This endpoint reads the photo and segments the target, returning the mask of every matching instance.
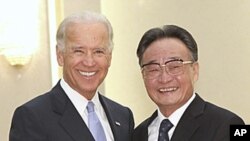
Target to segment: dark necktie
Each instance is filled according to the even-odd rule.
[[[168,119],[164,119],[161,123],[159,130],[158,141],[169,141],[168,132],[173,126],[173,125]]]
[[[87,106],[88,116],[88,120],[89,130],[90,130],[92,134],[95,139],[95,141],[106,141],[106,138],[105,133],[100,121],[99,120],[95,112],[94,107],[94,103],[90,101],[90,103],[89,101]]]

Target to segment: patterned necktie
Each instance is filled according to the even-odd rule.
[[[159,131],[158,140],[159,141],[169,141],[168,132],[173,126],[173,125],[168,119],[164,119],[161,123]]]
[[[88,123],[89,129],[91,132],[95,140],[96,141],[106,141],[106,138],[103,127],[102,127],[101,123],[96,114],[94,108],[94,103],[90,101],[90,103],[89,101],[87,106],[88,116]]]

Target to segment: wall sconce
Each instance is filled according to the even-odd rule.
[[[0,5],[0,55],[3,55],[9,63],[13,66],[22,66],[28,64],[32,58],[32,54],[37,50],[39,42],[39,30],[40,32],[39,23],[39,16],[40,18],[39,12],[40,0],[15,1],[15,5],[13,5],[13,1],[5,1],[4,5]],[[10,12],[9,6],[19,12]]]
[[[29,63],[32,57],[32,55],[33,51],[23,48],[19,48],[18,47],[14,48],[6,48],[2,49],[2,52],[1,53],[6,59],[9,63],[10,65],[15,66],[23,66]]]

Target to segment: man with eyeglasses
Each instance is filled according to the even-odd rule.
[[[166,25],[161,28],[153,28],[147,31],[140,40],[137,50],[137,54],[141,71],[146,89],[149,96],[158,107],[158,108],[151,116],[136,127],[133,136],[134,141],[197,141],[230,141],[230,134],[229,129],[231,124],[244,124],[244,121],[240,117],[233,113],[203,100],[194,90],[194,84],[198,79],[199,69],[197,44],[190,33],[184,29],[175,25]]]

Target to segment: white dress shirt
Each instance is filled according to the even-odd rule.
[[[88,115],[87,108],[86,108],[89,101],[83,96],[73,89],[67,84],[63,78],[62,78],[60,82],[60,84],[63,89],[69,98],[80,115],[87,126],[88,126]],[[110,126],[105,112],[99,100],[99,96],[97,91],[91,101],[94,103],[95,107],[95,111],[103,127],[107,141],[114,141],[114,139],[112,131]]]
[[[172,136],[177,125],[179,121],[186,109],[194,99],[196,95],[197,94],[193,94],[192,96],[183,106],[178,109],[168,117],[166,117],[160,112],[159,108],[157,109],[158,113],[158,115],[152,122],[149,126],[148,129],[148,141],[156,141],[158,140],[159,128],[162,121],[163,120],[168,118],[173,125],[173,127],[169,130],[168,135],[170,140]]]

